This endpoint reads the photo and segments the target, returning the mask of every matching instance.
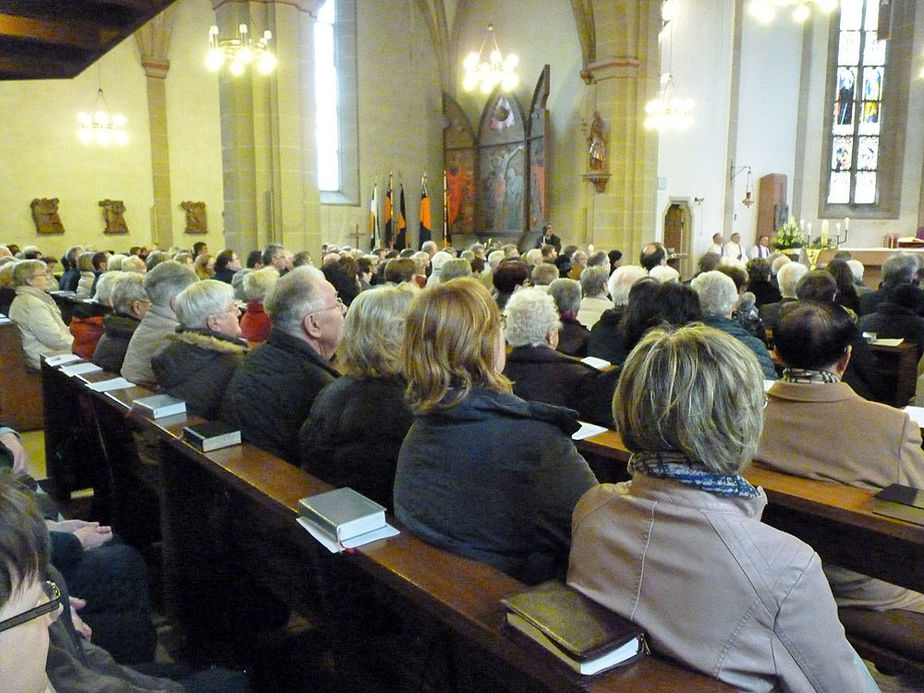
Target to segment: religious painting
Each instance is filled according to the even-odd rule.
[[[534,247],[542,230],[543,224],[548,221],[547,192],[546,142],[550,136],[550,128],[549,113],[546,106],[550,88],[550,65],[545,65],[535,87],[529,117],[527,131],[529,171],[528,190],[528,213],[526,229],[519,245],[524,248]]]
[[[32,216],[36,229],[39,234],[60,234],[64,233],[64,228],[58,213],[58,198],[34,198],[31,203]]]
[[[448,223],[450,234],[475,234],[475,228],[477,153],[474,133],[462,109],[450,95],[443,94],[443,111],[448,125],[444,130],[444,157],[446,174]]]
[[[101,208],[105,224],[104,233],[108,235],[119,234],[127,234],[129,231],[124,216],[126,209],[124,201],[107,199],[97,202]]]
[[[185,233],[190,234],[206,234],[208,230],[207,226],[206,207],[206,202],[183,201],[180,206],[186,213],[186,220]]]
[[[480,233],[489,236],[520,236],[526,228],[527,178],[528,174],[525,124],[521,108],[513,94],[504,94],[498,88],[489,99],[482,114],[478,135],[478,176],[477,203],[475,223]]]

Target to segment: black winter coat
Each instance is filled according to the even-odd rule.
[[[105,370],[115,373],[120,373],[130,339],[141,320],[134,316],[115,313],[111,313],[103,316],[103,323],[104,333],[100,338],[93,355],[92,361]]]

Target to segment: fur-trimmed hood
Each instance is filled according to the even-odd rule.
[[[205,329],[188,329],[178,328],[177,332],[167,336],[167,340],[174,342],[186,344],[216,352],[234,354],[245,354],[249,349],[247,343],[243,340]]]

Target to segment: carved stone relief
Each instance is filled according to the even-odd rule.
[[[43,234],[59,234],[64,233],[64,228],[58,213],[58,198],[34,198],[31,203],[32,216],[38,233]]]
[[[104,234],[126,234],[129,232],[124,217],[125,208],[124,201],[107,199],[97,202],[103,211],[103,216],[105,223]]]
[[[189,234],[205,234],[208,230],[207,225],[206,206],[206,202],[182,201],[180,207],[186,211],[186,223],[185,232]]]

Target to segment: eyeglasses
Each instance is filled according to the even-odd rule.
[[[312,315],[314,313],[323,312],[328,310],[337,309],[343,312],[347,307],[343,300],[338,296],[334,305],[319,309],[315,311],[311,311]]]
[[[6,620],[0,621],[0,632],[2,632],[42,616],[56,611],[61,604],[61,594],[57,585],[51,581],[45,581],[42,586],[44,592],[50,601],[21,613]]]

